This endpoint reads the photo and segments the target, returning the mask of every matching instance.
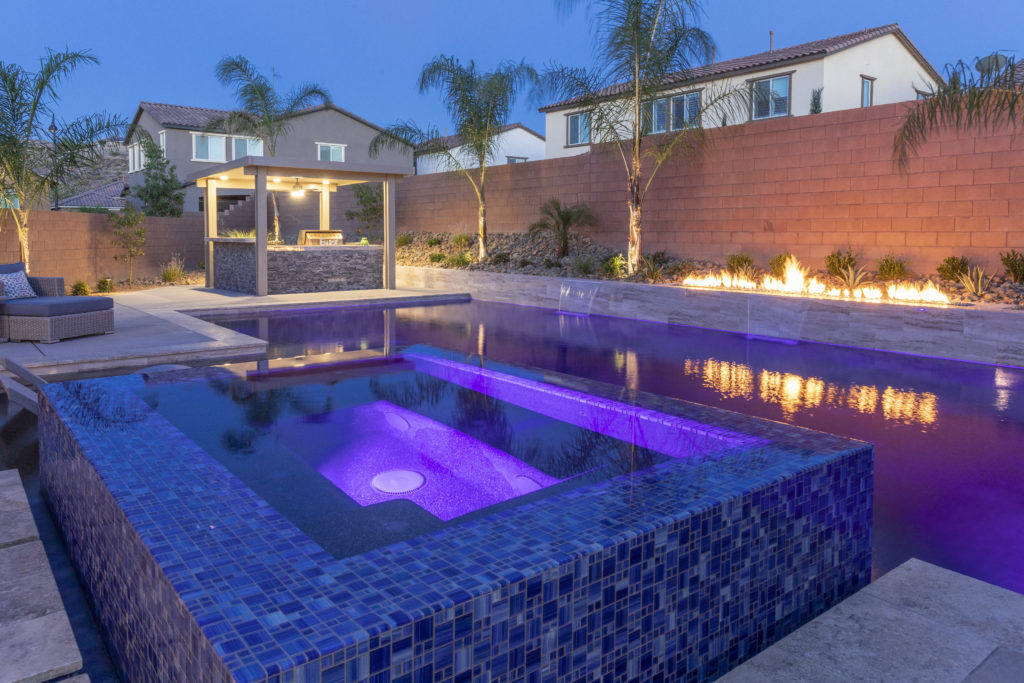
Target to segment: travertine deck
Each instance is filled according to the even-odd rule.
[[[854,681],[927,681],[931,683],[977,683],[1024,680],[1024,596],[921,561],[913,558],[718,680],[728,683],[776,681],[790,683],[834,683]]]
[[[469,300],[468,295],[444,291],[386,290],[361,290],[280,295],[259,297],[197,287],[178,286],[115,294],[115,333],[71,339],[52,344],[17,342],[0,344],[0,357],[11,358],[42,376],[62,376],[132,369],[167,363],[213,362],[259,358],[266,352],[266,342],[195,318],[183,312],[215,312],[239,309],[257,311],[334,306],[349,304],[400,303],[439,303]]]

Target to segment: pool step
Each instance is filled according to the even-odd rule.
[[[921,681],[959,683],[981,683],[1024,680],[1024,596],[913,558],[719,679],[725,683],[774,681],[826,683],[844,681]]]
[[[32,515],[18,470],[0,470],[0,683],[20,683],[48,681],[81,671],[83,661]]]

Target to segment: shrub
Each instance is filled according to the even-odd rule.
[[[77,280],[72,286],[71,291],[72,296],[86,296],[90,294],[90,289],[87,283],[81,280]]]
[[[360,240],[359,245],[362,246],[369,246],[370,244],[369,239],[366,237],[362,237]]]
[[[1004,266],[1006,274],[1009,277],[1016,283],[1024,283],[1024,254],[1019,253],[1011,249],[1008,253],[1000,253],[1001,260]]]
[[[521,268],[527,267],[531,265],[532,265],[532,263],[529,259],[525,258],[521,258],[518,262],[518,266]]]
[[[505,252],[497,252],[492,255],[490,259],[491,263],[495,265],[507,264],[512,260],[509,254]]]
[[[461,251],[467,250],[472,243],[472,239],[469,235],[463,234],[456,234],[452,239],[452,243],[453,247]]]
[[[114,291],[114,284],[111,278],[108,277],[99,279],[96,286],[96,291],[100,293],[109,293]]]
[[[545,258],[543,262],[543,266],[548,269],[556,268],[561,266],[560,261],[553,259],[549,258]]]
[[[410,245],[412,241],[412,237],[408,234],[404,233],[397,236],[396,241],[396,247],[405,247]]]
[[[253,229],[246,230],[234,229],[223,231],[222,236],[230,238],[242,238],[251,239],[255,238],[255,230]]]
[[[857,288],[869,280],[869,275],[866,269],[850,266],[841,271],[837,277],[844,287],[852,290]]]
[[[908,265],[906,259],[890,254],[878,260],[878,278],[883,281],[903,279],[909,275]]]
[[[650,255],[647,259],[649,261],[653,264],[660,266],[664,266],[668,264],[670,260],[665,250],[660,250]]]
[[[623,254],[619,253],[603,261],[601,265],[601,269],[604,275],[614,278],[620,278],[625,274],[627,263]]]
[[[529,228],[529,234],[534,237],[542,232],[550,232],[556,243],[556,258],[563,258],[568,255],[570,236],[574,228],[579,227],[596,225],[597,220],[587,204],[579,203],[569,206],[563,206],[558,199],[550,199],[541,206],[542,219],[532,224]]]
[[[162,281],[166,283],[176,283],[182,280],[185,274],[184,267],[184,261],[180,254],[174,253],[168,263],[164,265],[161,274]]]
[[[426,244],[431,247],[435,247],[441,245],[442,240],[440,238],[434,237],[427,240]]]
[[[656,283],[663,279],[664,275],[664,263],[660,263],[652,257],[648,258],[641,257],[640,264],[638,272],[641,277],[652,283]]]
[[[454,268],[469,266],[472,260],[468,251],[461,251],[446,258],[444,262],[445,267]]]
[[[445,254],[438,252],[429,254],[429,258],[430,262],[435,263],[442,262],[445,258]]]
[[[842,272],[857,267],[857,258],[853,255],[851,250],[848,249],[844,255],[839,249],[832,252],[825,257],[825,264],[827,272],[834,277],[841,277]]]
[[[743,252],[738,252],[727,256],[726,263],[727,269],[731,274],[736,275],[748,272],[753,268],[753,259],[747,254]]]
[[[593,274],[595,269],[593,261],[588,258],[583,258],[575,260],[574,269],[577,274],[582,275],[589,275]]]
[[[969,268],[969,261],[967,257],[963,256],[958,257],[954,256],[949,256],[944,259],[937,269],[937,271],[943,280],[959,281],[961,275],[968,272]]]
[[[683,261],[669,265],[665,268],[665,277],[671,279],[683,279],[689,275],[695,270],[695,266],[691,260],[687,259]]]
[[[771,275],[777,278],[782,279],[785,275],[785,267],[786,263],[793,255],[789,252],[783,252],[771,258],[768,265],[768,270]]]
[[[980,267],[975,266],[970,268],[958,276],[960,282],[970,294],[980,297],[985,293],[991,281],[986,276],[984,270]]]

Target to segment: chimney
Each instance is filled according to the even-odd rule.
[[[774,49],[773,45],[774,43],[774,31],[770,29],[769,34],[770,37],[769,42],[769,51],[773,51]]]

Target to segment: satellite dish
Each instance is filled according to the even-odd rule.
[[[980,58],[976,61],[975,67],[978,72],[984,75],[987,75],[1000,72],[1004,67],[1008,61],[1006,56],[998,53],[994,53],[988,56]]]

